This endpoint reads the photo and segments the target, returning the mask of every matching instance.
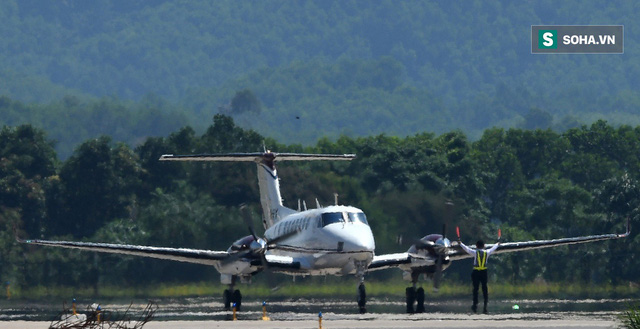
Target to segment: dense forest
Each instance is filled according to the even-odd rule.
[[[506,241],[551,238],[623,231],[627,217],[635,227],[640,221],[640,127],[621,126],[616,128],[603,121],[557,133],[549,129],[487,129],[476,142],[457,130],[440,134],[424,133],[403,137],[381,135],[354,138],[343,136],[334,141],[325,138],[312,146],[284,144],[237,126],[230,116],[218,115],[202,135],[186,126],[161,137],[148,138],[133,149],[106,136],[85,141],[64,161],[59,160],[46,132],[29,125],[5,126],[0,133],[0,279],[27,286],[114,284],[122,287],[164,282],[188,282],[218,279],[213,268],[172,262],[22,245],[14,241],[14,229],[22,237],[79,240],[224,250],[236,239],[248,233],[238,208],[246,201],[257,219],[260,213],[255,168],[252,164],[166,163],[157,161],[161,154],[260,151],[263,144],[280,152],[356,153],[357,159],[348,163],[283,163],[279,168],[285,205],[296,208],[298,198],[315,205],[315,197],[323,204],[333,203],[333,192],[339,193],[340,203],[358,206],[366,212],[376,239],[377,253],[404,252],[413,241],[429,233],[440,232],[443,224],[461,227],[464,241],[471,242],[480,237],[492,241],[499,226]],[[496,256],[492,279],[525,282],[540,280],[549,282],[620,283],[637,281],[639,239],[637,233],[624,240]],[[465,280],[469,269],[463,266],[446,271],[447,280]],[[371,279],[396,277],[398,270],[372,273]],[[447,199],[455,204],[453,213],[444,209]]]
[[[57,141],[56,149],[63,160],[85,139],[104,134],[136,146],[142,136],[164,136],[187,123],[202,134],[215,113],[232,115],[239,125],[286,143],[315,144],[319,138],[345,135],[354,138],[384,133],[404,137],[425,131],[442,134],[459,128],[476,141],[488,127],[551,128],[559,132],[603,119],[612,124],[640,124],[638,87],[640,74],[637,58],[640,5],[634,1],[529,1],[468,1],[452,3],[433,1],[173,1],[157,0],[138,2],[117,0],[75,1],[8,0],[0,2],[0,94],[30,109],[26,113],[0,105],[0,123],[13,126],[28,123],[45,130]],[[624,55],[532,55],[530,49],[530,26],[536,24],[624,24]],[[107,123],[97,129],[87,127],[87,114],[63,116],[57,109],[67,97],[89,109],[109,103],[117,114],[105,113]],[[231,106],[237,94],[249,89],[258,105],[247,108]],[[164,105],[163,115],[148,114],[148,99]],[[132,120],[117,124],[122,107]],[[143,125],[152,116],[157,129],[150,131]]]

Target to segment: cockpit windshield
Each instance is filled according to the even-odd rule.
[[[337,223],[344,223],[348,222],[351,223],[358,222],[363,224],[368,225],[368,222],[364,213],[342,212],[336,212],[332,213],[322,213],[322,227],[332,224]]]
[[[348,213],[349,221],[352,222],[360,222],[364,224],[368,225],[368,222],[364,213]]]

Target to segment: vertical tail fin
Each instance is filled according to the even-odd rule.
[[[294,210],[283,206],[278,177],[275,165],[276,160],[281,161],[333,160],[352,160],[356,156],[352,154],[310,154],[288,153],[274,153],[270,151],[262,153],[239,153],[217,154],[185,155],[162,155],[159,160],[162,161],[211,161],[244,162],[253,162],[257,163],[257,173],[260,192],[261,205],[263,209],[263,223],[266,229],[285,216],[297,212]]]

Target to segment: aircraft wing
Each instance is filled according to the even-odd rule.
[[[380,255],[376,255],[369,266],[368,270],[371,271],[390,268],[394,267],[398,267],[406,264],[410,264],[412,257],[410,253],[404,252],[405,253],[400,253]]]
[[[547,240],[540,240],[516,242],[501,243],[494,253],[495,254],[514,252],[537,249],[549,248],[559,246],[586,243],[607,240],[623,238],[627,237],[630,233],[629,223],[627,223],[627,231],[623,234],[609,234],[585,236]],[[471,258],[471,256],[464,251],[457,243],[454,243],[451,248],[448,254],[451,260],[456,260],[466,258]],[[494,244],[485,245],[487,249],[491,248]]]
[[[218,262],[231,256],[225,251],[216,251],[181,248],[172,248],[117,244],[84,242],[60,241],[38,240],[24,240],[18,239],[19,242],[36,245],[41,245],[84,250],[109,253],[139,256],[192,263],[207,265],[214,265]]]
[[[496,254],[554,247],[558,246],[584,243],[623,238],[627,237],[630,233],[630,229],[629,222],[627,222],[627,231],[623,234],[606,234],[546,240],[540,240],[517,242],[501,243],[494,253]],[[433,265],[436,258],[422,254],[405,252],[401,253],[379,255],[375,255],[368,269],[370,271],[395,267],[408,268],[415,266]],[[457,242],[453,242],[451,247],[447,248],[446,253],[450,260],[456,260],[473,257],[467,254]],[[486,248],[491,248],[494,244],[489,244]]]
[[[267,254],[265,257],[266,264],[262,264],[262,261],[259,259],[255,259],[251,261],[251,265],[259,267],[262,266],[262,267],[274,272],[294,272],[300,269],[301,265],[299,261],[289,256],[282,256]]]

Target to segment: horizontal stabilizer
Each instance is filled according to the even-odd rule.
[[[294,153],[276,153],[270,152],[262,153],[259,152],[255,153],[234,153],[212,154],[184,155],[171,155],[173,154],[162,155],[159,160],[162,161],[223,161],[238,162],[243,161],[256,162],[266,158],[273,159],[279,161],[302,161],[321,160],[348,161],[356,158],[355,154],[316,154]]]

